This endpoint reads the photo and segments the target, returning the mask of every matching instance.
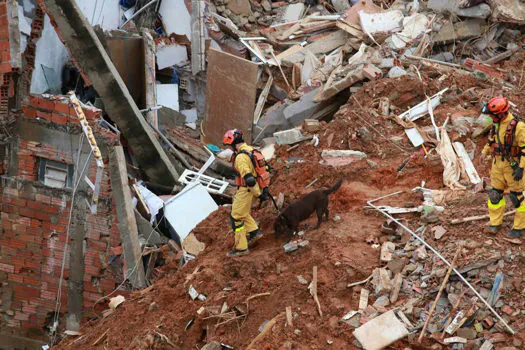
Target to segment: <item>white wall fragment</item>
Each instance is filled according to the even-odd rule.
[[[179,111],[179,105],[178,84],[156,84],[156,89],[157,105],[165,106],[174,110]]]
[[[163,0],[159,9],[162,21],[167,34],[169,35],[173,33],[180,35],[186,35],[187,39],[191,41],[191,17],[189,12],[185,4],[184,0]]]
[[[177,44],[170,44],[168,45],[159,45],[156,52],[157,62],[159,70],[176,65],[180,65],[188,61],[187,50],[185,46]]]
[[[69,54],[56,33],[54,28],[51,23],[49,18],[46,14],[44,22],[44,26],[42,34],[36,45],[35,60],[35,67],[32,75],[30,92],[33,94],[41,94],[50,90],[53,91],[61,88],[62,80],[62,69],[64,65],[69,59]]]
[[[80,9],[91,25],[99,25],[105,30],[113,30],[118,29],[123,22],[122,19],[124,11],[119,4],[119,0],[105,0],[101,1],[89,0],[75,0]]]

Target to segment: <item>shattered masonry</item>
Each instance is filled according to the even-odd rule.
[[[519,116],[525,108],[525,2],[518,0],[487,1],[473,0],[341,0],[313,1],[225,0],[73,0],[0,1],[0,346],[41,349],[46,344],[58,349],[215,349],[224,348],[247,349],[521,349],[525,343],[525,279],[523,238],[508,238],[514,212],[509,199],[500,233],[487,234],[487,192],[491,189],[490,164],[479,157],[493,120],[479,111],[488,98],[502,94],[510,100],[512,114]],[[225,256],[234,243],[230,223],[233,171],[230,164],[231,150],[221,146],[225,130],[242,128],[247,142],[258,147],[273,167],[270,190],[276,202],[254,206],[252,213],[264,235],[244,257],[232,259]],[[317,229],[315,215],[302,223],[289,242],[274,234],[276,214],[309,192],[332,187],[340,178],[344,182],[329,197],[329,215]],[[68,94],[73,90],[87,119],[81,126]],[[96,180],[97,165],[90,152],[100,153],[104,164],[101,178]]]

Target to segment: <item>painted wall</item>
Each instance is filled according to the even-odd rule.
[[[46,14],[42,37],[38,40],[36,48],[35,69],[32,76],[30,93],[35,94],[41,94],[47,92],[58,94],[60,89],[62,82],[62,68],[69,59],[69,55],[64,46],[58,37]],[[85,16],[92,25],[99,25],[105,30],[112,30],[117,29],[122,22],[123,11],[119,5],[119,0],[75,0]],[[24,1],[24,12],[27,13],[32,11],[34,7],[31,1]]]

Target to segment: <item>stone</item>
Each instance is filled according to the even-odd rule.
[[[406,264],[406,259],[404,258],[394,258],[394,259],[388,262],[387,267],[393,274],[401,273],[403,270]]]
[[[400,67],[396,66],[394,66],[389,70],[388,75],[387,73],[388,78],[396,78],[401,77],[407,75],[407,74],[406,70]]]
[[[491,12],[492,12],[490,6],[484,3],[479,5],[468,8],[459,9],[457,12],[458,16],[465,17],[481,19],[485,19],[490,16]]]
[[[297,276],[296,276],[299,282],[300,283],[304,285],[307,285],[308,283],[308,282],[303,276],[299,275]]]
[[[156,302],[152,302],[149,306],[148,311],[151,312],[159,310],[159,306]]]
[[[298,336],[299,334],[300,336],[301,332],[299,329],[295,329],[294,332],[294,334]]]
[[[342,220],[340,216],[339,215],[335,215],[337,216],[334,216],[332,220],[335,222],[338,222]]]
[[[203,350],[221,350],[222,348],[221,344],[218,342],[215,341],[208,343],[200,349]]]
[[[419,264],[411,263],[407,265],[403,268],[403,274],[408,275],[415,271],[417,269],[418,265]]]
[[[375,293],[379,295],[383,295],[387,294],[391,291],[392,287],[392,286],[388,272],[385,268],[377,268],[373,271],[372,284],[375,288]]]
[[[506,305],[501,308],[501,311],[509,316],[513,314],[513,311],[511,307],[507,305]]]
[[[461,328],[457,330],[456,334],[457,336],[471,340],[476,339],[477,335],[477,331],[473,328]]]
[[[383,308],[389,305],[390,303],[389,298],[386,296],[381,296],[374,302],[373,306],[376,308]]]

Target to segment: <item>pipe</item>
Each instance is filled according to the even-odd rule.
[[[409,228],[402,223],[391,215],[372,204],[372,202],[377,200],[369,201],[368,200],[367,204],[384,215],[385,216],[393,221],[405,230],[422,243],[442,260],[446,265],[450,267],[451,265],[440,253]],[[487,307],[506,328],[510,334],[514,335],[515,332],[507,323],[492,307],[476,290],[462,275],[456,268],[452,268],[454,272],[474,293]]]
[[[151,1],[136,12],[127,20],[120,26],[119,25],[119,29],[123,28],[123,27],[138,15],[144,11],[147,8],[158,1],[159,0],[153,0]]]

